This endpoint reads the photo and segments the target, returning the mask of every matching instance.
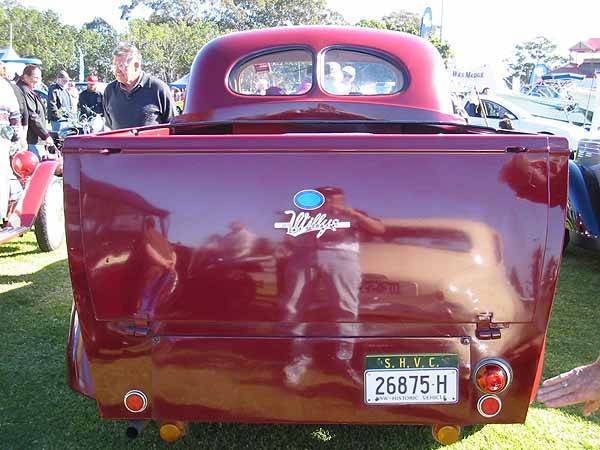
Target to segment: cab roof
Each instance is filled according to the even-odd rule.
[[[446,122],[457,121],[457,117],[453,115],[447,75],[442,58],[432,44],[422,38],[405,33],[357,27],[310,26],[306,27],[281,27],[234,33],[217,38],[205,45],[197,55],[192,66],[184,114],[176,119],[176,124],[203,121],[270,120],[365,120],[419,122]],[[317,66],[324,60],[318,56],[331,47],[384,55],[406,70],[407,87],[396,94],[352,96],[341,96],[327,93],[317,83],[307,94],[291,96],[247,96],[234,93],[229,87],[228,76],[237,64],[251,55],[270,50],[285,49],[285,47],[304,48],[316,55]]]

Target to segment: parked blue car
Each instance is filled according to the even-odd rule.
[[[600,250],[600,139],[581,139],[575,159],[569,161],[569,193],[567,219],[567,231],[565,235],[565,244],[571,242],[578,246],[595,250]]]

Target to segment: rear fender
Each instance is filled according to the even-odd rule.
[[[91,398],[96,398],[89,366],[89,362],[82,338],[77,311],[75,305],[73,304],[71,315],[70,326],[67,347],[67,368],[69,385],[73,390]]]
[[[542,376],[544,364],[545,356],[546,340],[546,336],[544,336],[543,345],[542,343],[542,348],[538,362],[535,379],[532,390],[530,400],[530,405],[535,401],[540,384]]]
[[[592,203],[591,193],[586,183],[581,168],[576,162],[569,160],[569,176],[568,203],[569,207],[567,225],[569,230],[584,234],[588,233],[593,236],[600,236],[600,228],[595,210]]]

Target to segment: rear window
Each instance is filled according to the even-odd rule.
[[[362,51],[335,49],[330,49],[325,54],[321,77],[321,85],[326,92],[336,95],[380,95],[393,94],[399,92],[405,88],[406,78],[404,72],[382,56]]]
[[[468,235],[462,231],[457,229],[426,227],[393,227],[388,227],[383,237],[383,241],[399,245],[424,247],[426,248],[464,253],[469,252],[473,249],[473,245]]]
[[[272,51],[245,60],[235,67],[230,76],[229,83],[230,88],[233,92],[244,95],[257,96],[286,96],[301,95],[309,91],[313,84],[313,59],[310,51],[299,49]]]

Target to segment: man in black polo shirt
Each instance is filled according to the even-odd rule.
[[[134,45],[127,43],[120,43],[113,53],[113,69],[116,80],[108,84],[104,92],[103,106],[106,126],[112,130],[168,123],[175,114],[175,104],[168,87],[165,83],[141,70],[141,55],[139,51]]]

